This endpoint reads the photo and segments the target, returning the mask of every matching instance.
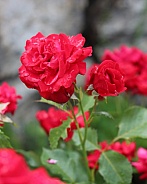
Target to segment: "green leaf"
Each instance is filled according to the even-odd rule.
[[[87,180],[89,180],[88,177],[87,171],[85,167],[85,164],[83,162],[83,156],[81,156],[78,152],[70,151],[68,153],[69,157],[73,159],[75,163],[74,173],[75,173],[76,180],[76,182],[87,184],[92,184]],[[76,172],[75,172],[75,168],[76,168]]]
[[[91,151],[97,149],[98,149],[98,140],[97,131],[93,129],[89,128],[88,127],[87,134],[87,138],[85,144],[85,148],[87,151]],[[75,130],[74,133],[72,140],[74,141],[75,145],[80,147],[81,145],[78,133],[78,130]],[[83,141],[85,133],[85,128],[81,128],[80,130],[82,139]]]
[[[116,152],[112,151],[106,151],[108,152],[103,152],[100,157],[99,162],[99,172],[103,177],[106,182],[110,184],[130,184],[132,179],[132,169],[131,165],[127,159],[127,158],[120,154]]]
[[[51,129],[51,130],[49,134],[49,140],[51,149],[53,149],[57,148],[59,139],[62,137],[63,139],[66,138],[67,134],[66,136],[66,130],[69,125],[70,125],[71,121],[71,119],[67,119],[66,121],[63,121],[62,125],[56,128]]]
[[[48,100],[47,100],[42,97],[41,96],[41,100],[37,100],[37,102],[41,102],[46,103],[53,106],[57,107],[57,108],[62,110],[66,110],[66,104],[61,104]]]
[[[57,177],[59,177],[64,181],[68,183],[73,183],[77,182],[88,181],[88,178],[85,169],[83,165],[84,165],[78,153],[65,150],[66,151],[59,149],[51,150],[43,149],[43,152],[41,156],[41,160],[44,166],[48,169],[51,174]],[[56,163],[54,164],[49,163],[46,161],[50,159],[52,159],[56,161]]]
[[[102,115],[103,116],[107,117],[111,119],[114,119],[112,115],[109,113],[104,111],[100,111],[98,112],[94,112],[95,115],[100,116]]]
[[[117,140],[122,138],[127,139],[138,137],[141,138],[147,138],[147,109],[142,107],[135,106],[135,107],[130,108],[127,110],[122,118],[120,123],[119,126],[118,136],[114,139]]]
[[[31,151],[19,150],[17,150],[17,152],[22,154],[25,158],[29,166],[34,167],[32,168],[36,168],[40,166],[41,164],[40,160],[38,156],[35,152]]]
[[[83,94],[83,97],[81,102],[83,107],[84,112],[87,111],[94,106],[95,100],[93,96],[88,96],[87,94]],[[80,109],[80,108],[79,107],[79,109]]]
[[[9,141],[9,137],[7,137],[0,129],[0,148],[12,148],[12,147]]]
[[[75,184],[94,184],[96,183],[87,182],[89,181],[85,181],[83,182],[77,182],[79,183],[76,182]]]
[[[102,176],[103,175],[99,175],[101,174],[97,171],[95,175],[95,183],[105,184],[109,184],[107,183],[106,183]]]

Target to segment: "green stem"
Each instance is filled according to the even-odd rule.
[[[88,164],[87,155],[85,147],[85,144],[83,144],[82,133],[81,135],[79,124],[78,122],[75,114],[74,111],[72,104],[71,105],[70,101],[68,101],[69,106],[71,110],[75,123],[77,128],[80,141],[82,147],[82,151],[84,159],[85,164],[87,171],[90,181],[92,180],[92,178],[90,170]]]
[[[96,107],[98,103],[98,99],[99,98],[95,97],[95,102],[90,115],[89,119],[92,119],[94,113],[96,109]]]
[[[82,115],[84,119],[85,127],[85,131],[83,143],[83,147],[85,147],[85,144],[87,136],[88,124],[88,120],[87,122],[86,118],[82,104],[82,103],[81,99],[82,101],[80,94],[79,97],[79,103],[82,114]]]

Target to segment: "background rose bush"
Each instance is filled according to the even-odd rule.
[[[46,148],[39,147],[42,151],[41,155],[23,150],[18,150],[18,153],[13,149],[9,140],[5,133],[5,124],[1,127],[0,132],[1,160],[0,165],[2,174],[1,181],[5,184],[12,183],[18,177],[18,183],[38,182],[49,183],[60,183],[89,184],[93,183],[120,184],[129,184],[134,183],[136,171],[141,174],[140,179],[146,179],[146,169],[143,165],[146,161],[146,145],[141,141],[147,139],[147,121],[147,112],[146,108],[138,106],[132,106],[126,97],[130,93],[125,93],[121,96],[117,96],[126,90],[127,80],[131,80],[119,65],[122,55],[127,54],[125,62],[129,63],[130,61],[140,68],[142,62],[142,58],[137,55],[131,56],[133,48],[124,47],[125,53],[122,48],[117,56],[118,60],[113,59],[103,60],[101,64],[92,66],[86,74],[85,68],[86,64],[83,60],[88,56],[90,56],[92,51],[91,47],[83,48],[84,38],[80,34],[76,36],[69,36],[62,34],[57,35],[53,34],[46,37],[39,33],[26,42],[25,52],[22,55],[21,59],[22,65],[19,69],[19,74],[21,79],[27,87],[36,89],[43,98],[38,101],[46,103],[55,107],[50,107],[47,111],[43,110],[35,113],[40,125],[48,133],[43,135],[45,140],[48,136],[49,144]],[[85,82],[86,86],[86,91],[76,85],[76,78],[77,74],[88,75]],[[5,104],[1,102],[0,116],[2,122],[7,122],[8,117],[4,116],[3,111],[12,103],[9,99],[9,104]],[[13,163],[11,168],[7,166],[13,156]],[[15,106],[20,96],[15,94]],[[8,89],[4,91],[3,95],[11,93]],[[139,79],[144,83],[145,75]],[[23,170],[19,170],[19,165],[23,165]],[[127,88],[134,93],[134,88]],[[37,142],[41,141],[37,135]],[[145,53],[143,57],[146,61]],[[140,76],[140,72],[135,75]],[[21,176],[25,173],[26,177]],[[36,133],[36,124],[34,128]],[[144,74],[146,64],[143,71]],[[8,122],[14,123],[9,120]]]

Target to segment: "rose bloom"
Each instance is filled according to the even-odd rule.
[[[137,78],[136,86],[138,86],[136,88],[138,89],[136,90],[138,94],[145,95],[146,97],[147,93],[147,69],[143,71],[142,71],[141,75]]]
[[[91,82],[93,79],[92,80],[94,68],[100,67],[99,66],[99,64],[92,64],[88,69],[86,73],[85,80],[85,84],[84,88],[89,95],[91,95],[93,90],[93,87],[91,83],[93,82]]]
[[[147,86],[144,82],[144,79],[147,78],[147,54],[144,53],[139,49],[135,47],[129,47],[125,45],[119,46],[121,47],[113,50],[114,51],[107,50],[106,49],[102,57],[102,60],[108,60],[110,59],[119,63],[119,65],[121,69],[124,74],[125,78],[125,86],[126,86],[128,90],[132,91],[134,93],[143,94],[147,95]]]
[[[41,126],[45,131],[48,135],[50,131],[53,128],[55,128],[61,125],[64,120],[67,120],[68,116],[68,113],[64,111],[57,109],[53,107],[51,107],[47,110],[49,111],[43,110],[41,110],[36,113],[36,117],[39,122]]]
[[[124,141],[122,143],[118,142],[115,142],[109,146],[109,149],[111,149],[123,155],[130,161],[135,157],[136,146],[135,142],[128,143]]]
[[[39,168],[34,170],[31,170],[26,163],[26,162],[23,156],[17,153],[16,153],[14,149],[2,148],[0,150],[0,184],[49,184],[47,183],[54,184],[64,184],[63,182],[56,178],[52,178],[52,177],[48,175],[47,171],[42,167]]]
[[[15,111],[17,107],[17,100],[22,98],[21,96],[16,94],[16,91],[14,87],[8,85],[8,83],[4,82],[0,85],[0,103],[4,103],[9,102],[9,104],[5,107],[7,108],[3,109],[1,113],[4,114],[9,113],[14,114]]]
[[[141,175],[140,174],[140,179],[144,179],[143,180],[147,179],[147,149],[143,148],[139,148],[137,152],[138,160],[139,161],[133,162],[132,163],[132,164]]]
[[[91,56],[92,48],[90,47],[82,48],[85,42],[85,38],[80,34],[73,36],[68,36],[64,34],[52,34],[46,37],[40,32],[34,36],[26,41],[25,51],[23,53],[21,57],[21,61],[22,65],[19,69],[19,74],[20,78],[25,85],[29,88],[33,88],[39,91],[40,95],[46,99],[51,100],[58,103],[64,103],[68,101],[74,92],[74,84],[76,81],[76,76],[79,74],[84,75],[86,72],[86,63],[82,61],[89,56]]]
[[[98,161],[100,157],[102,152],[105,151],[112,150],[117,152],[123,155],[130,161],[135,157],[136,146],[135,142],[127,143],[124,141],[122,143],[118,142],[115,142],[109,145],[106,141],[104,141],[100,143],[99,144],[101,148],[101,150],[96,150],[89,154],[87,158],[88,159],[88,163],[89,167],[93,169],[93,168],[98,169],[99,165],[98,166]]]
[[[99,95],[103,97],[108,96],[116,96],[120,93],[125,91],[126,89],[126,87],[124,85],[124,77],[119,67],[118,63],[111,60],[106,60],[101,63],[102,64],[97,65],[93,65],[92,68],[90,68],[89,76],[87,77],[86,86],[87,90],[91,91],[95,90]],[[88,90],[89,86],[91,86],[90,89],[89,88]]]
[[[63,111],[59,109],[53,108],[55,107],[50,107],[48,110],[48,111],[43,110],[39,111],[36,113],[36,117],[40,124],[47,134],[49,134],[51,129],[58,127],[63,123],[65,122],[62,122],[68,119],[68,117],[71,118],[71,122],[69,127],[67,129],[67,137],[63,140],[67,141],[71,140],[74,132],[77,128],[75,122],[73,120],[72,113],[70,111],[68,112]],[[82,128],[85,126],[84,121],[84,119],[82,115],[81,115],[77,117],[77,120],[79,124],[79,127]],[[88,120],[90,114],[87,110],[85,113],[86,120]],[[78,114],[78,108],[76,107],[74,107],[74,111],[75,115]]]
[[[101,148],[101,150],[94,150],[93,152],[89,153],[87,157],[89,168],[94,169],[98,169],[99,165],[98,166],[98,161],[101,155],[101,154],[104,150],[108,150],[108,145],[106,141],[104,141],[100,143],[99,144]]]
[[[39,168],[34,170],[32,170],[29,178],[29,182],[31,182],[28,184],[66,184],[64,183],[60,180],[58,178],[54,178],[48,175],[47,171],[42,167]]]

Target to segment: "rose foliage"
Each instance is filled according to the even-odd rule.
[[[142,184],[147,178],[147,148],[145,142],[147,138],[147,110],[145,107],[133,105],[132,98],[136,99],[136,94],[147,96],[147,54],[135,47],[122,46],[112,51],[106,49],[102,55],[101,63],[94,64],[86,71],[86,58],[92,55],[92,47],[84,47],[85,39],[81,34],[73,36],[69,36],[65,34],[53,34],[45,36],[40,32],[26,41],[25,49],[20,59],[22,64],[18,70],[20,79],[28,88],[32,88],[38,91],[41,97],[38,101],[49,105],[48,109],[41,109],[36,112],[35,125],[33,128],[28,128],[31,135],[26,131],[26,137],[30,137],[25,145],[31,145],[31,149],[20,149],[14,144],[13,140],[18,140],[15,135],[11,136],[7,130],[6,122],[12,122],[10,118],[6,116],[8,112],[14,115],[17,108],[17,101],[22,97],[16,94],[15,88],[10,86],[5,82],[0,85],[0,184],[86,184],[134,184],[138,183]],[[85,75],[85,80],[82,87],[77,85],[77,75]],[[41,135],[48,143],[46,146],[42,145],[36,151],[32,149],[41,144]],[[32,127],[32,122],[25,125]],[[140,95],[140,100],[144,97]],[[35,135],[31,132],[35,131]]]

